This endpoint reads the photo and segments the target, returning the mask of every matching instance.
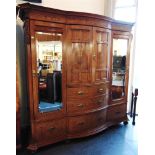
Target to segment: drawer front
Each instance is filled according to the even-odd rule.
[[[67,88],[67,100],[74,98],[82,99],[86,97],[89,97],[91,95],[90,92],[90,90],[91,92],[90,87],[77,87],[79,88],[75,87],[77,88]]]
[[[73,98],[76,99],[74,98],[81,99],[85,99],[85,97],[90,97],[88,98],[101,95],[106,94],[108,94],[109,91],[108,84],[104,83],[106,84],[92,85],[94,86],[84,87],[80,87],[76,88],[78,87],[72,88],[67,88],[67,100],[69,100]]]
[[[69,113],[80,112],[82,113],[87,110],[91,109],[91,100],[89,99],[69,99],[71,100],[67,101],[67,110]]]
[[[95,95],[96,96],[104,94],[108,94],[108,91],[107,84],[103,84],[99,85],[95,85],[93,86],[91,92],[93,97]]]
[[[48,122],[38,124],[37,127],[37,133],[38,137],[37,135],[38,138],[37,139],[42,142],[42,141],[46,141],[53,140],[53,138],[55,138],[64,137],[66,134],[66,119],[61,119],[63,120],[56,120]]]
[[[83,113],[85,111],[92,110],[100,108],[107,106],[107,101],[108,103],[107,99],[108,101],[107,95],[102,95],[97,97],[96,97],[92,99],[70,99],[67,103],[67,111],[70,113],[76,113],[74,112]]]
[[[107,116],[107,120],[110,121],[116,120],[122,118],[126,116],[126,104],[121,104],[123,105],[118,105],[112,106],[108,108]]]
[[[96,112],[81,116],[71,117],[69,119],[69,132],[70,134],[84,132],[94,129],[104,124],[106,120],[106,109]]]

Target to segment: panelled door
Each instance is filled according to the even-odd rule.
[[[67,73],[67,82],[68,86],[78,85],[79,86],[82,84],[89,84],[92,80],[92,59],[91,61],[92,53],[92,27],[87,26],[71,25],[72,26],[68,26],[67,31]]]
[[[93,49],[94,47],[92,58],[93,56],[93,80],[95,83],[104,82],[108,80],[109,80],[109,65],[110,55],[109,43],[110,31],[103,28],[99,28],[95,27],[93,29]]]

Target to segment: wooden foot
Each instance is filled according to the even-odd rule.
[[[72,140],[69,139],[65,140],[65,144],[66,142],[67,144],[71,142],[71,141]]]

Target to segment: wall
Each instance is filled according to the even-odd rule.
[[[115,0],[104,0],[104,15],[112,18],[113,16],[114,10]]]
[[[106,0],[77,0],[79,1],[73,0],[42,0],[42,4],[37,3],[39,4],[37,5],[40,5],[53,8],[64,10],[73,11],[84,12],[93,13],[97,14],[104,15],[104,1]],[[22,3],[24,2],[20,0],[16,0],[17,4]]]
[[[137,105],[139,106],[138,125],[139,130],[138,135],[138,150],[139,150],[138,154],[142,155],[151,154],[155,154],[154,144],[155,130],[154,120],[155,116],[155,38],[155,21],[154,19],[155,11],[154,7],[155,5],[154,1],[148,0],[142,0],[144,1],[139,1],[138,7],[137,28],[136,40],[135,57],[135,64],[134,81],[134,85],[139,88],[139,93]]]

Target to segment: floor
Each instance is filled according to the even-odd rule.
[[[96,135],[85,138],[79,139],[75,139],[68,142],[62,142],[39,149],[35,154],[36,155],[138,155],[138,150],[137,131],[137,125],[133,126],[131,121],[126,127],[123,123],[116,126],[114,126]],[[18,152],[17,151],[17,155],[27,155],[32,154],[24,149]]]

